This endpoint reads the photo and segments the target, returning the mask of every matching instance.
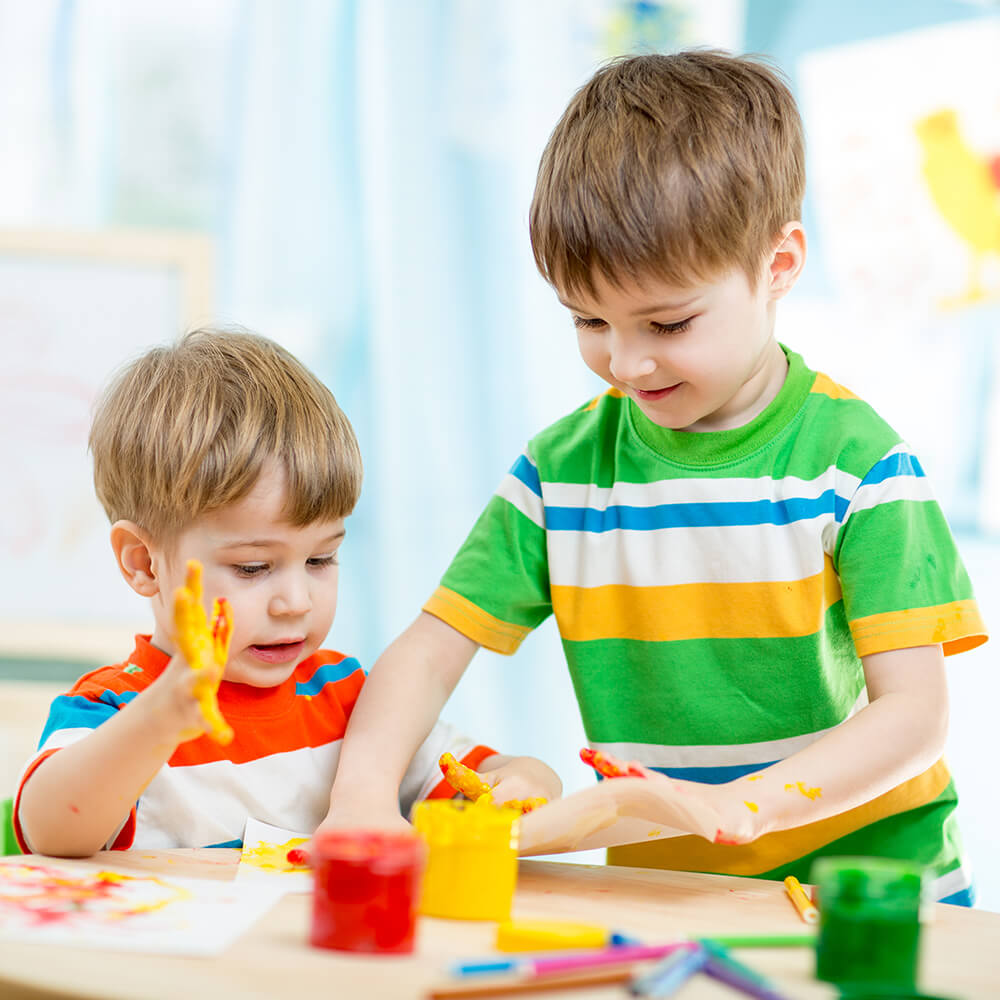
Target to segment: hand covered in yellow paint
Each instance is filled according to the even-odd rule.
[[[225,745],[233,740],[233,731],[220,712],[216,696],[227,660],[232,627],[232,611],[224,598],[215,599],[210,630],[202,602],[201,563],[191,559],[188,563],[185,585],[176,590],[174,605],[174,623],[179,651],[194,674],[194,681],[191,691],[199,706],[207,731],[216,742]]]
[[[484,763],[493,767],[480,774],[458,761],[450,752],[440,757],[439,765],[448,783],[464,796],[474,802],[485,800],[525,813],[541,807],[551,798],[561,795],[561,782],[555,772],[541,761],[531,757],[508,757],[497,755],[487,758]]]
[[[562,792],[562,784],[557,774],[541,760],[528,756],[509,757],[495,756],[484,761],[479,777],[490,786],[490,793],[495,803],[527,813],[539,808],[551,800],[559,798]]]

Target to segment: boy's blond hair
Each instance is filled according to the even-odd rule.
[[[296,526],[348,516],[359,499],[363,466],[354,430],[327,387],[286,350],[267,338],[242,330],[205,328],[187,334],[174,345],[154,348],[122,368],[97,404],[89,439],[97,495],[111,521],[131,519],[161,543],[169,542],[198,516],[242,499],[253,488],[265,463],[274,457],[284,469],[287,489],[286,516]]]
[[[619,58],[602,67],[574,96],[551,135],[542,156],[530,213],[530,232],[536,263],[543,276],[560,291],[593,294],[595,274],[616,284],[653,278],[682,287],[699,280],[709,281],[734,268],[742,269],[753,284],[783,225],[800,217],[805,181],[803,132],[796,104],[780,73],[755,59],[714,50],[690,50],[667,55],[644,55]]]

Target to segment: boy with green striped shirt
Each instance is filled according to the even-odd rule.
[[[611,388],[537,435],[506,476],[418,618],[376,662],[351,719],[325,825],[398,821],[397,780],[479,646],[513,654],[526,634],[552,613],[557,621],[588,738],[594,749],[638,762],[694,794],[720,818],[715,834],[670,837],[609,850],[611,863],[808,880],[812,858],[858,853],[908,859],[929,867],[936,898],[971,904],[971,885],[955,827],[956,792],[942,755],[947,729],[946,655],[975,647],[987,639],[968,577],[917,458],[873,409],[774,339],[776,302],[793,287],[805,262],[803,133],[794,100],[777,73],[754,59],[701,50],[621,59],[604,66],[573,98],[543,152],[531,213],[531,238],[538,267],[572,315],[583,359]],[[365,765],[378,748],[379,776]]]

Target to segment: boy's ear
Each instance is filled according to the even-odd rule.
[[[111,526],[111,544],[121,573],[133,590],[145,597],[155,596],[159,591],[159,585],[153,564],[153,555],[150,538],[144,530],[134,522],[120,519]]]
[[[805,262],[806,252],[806,239],[803,225],[798,221],[792,221],[783,226],[776,246],[769,263],[768,274],[770,295],[772,299],[780,298],[792,288],[800,275]]]

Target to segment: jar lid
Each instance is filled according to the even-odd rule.
[[[370,829],[346,829],[320,832],[314,836],[311,851],[315,862],[321,859],[332,859],[348,864],[370,865],[374,862],[394,864],[411,864],[422,857],[425,847],[423,841],[416,833]]]
[[[816,883],[820,899],[829,903],[862,903],[891,906],[919,905],[924,888],[922,867],[909,862],[891,859],[864,857],[827,857],[815,861],[812,870],[812,879]]]

